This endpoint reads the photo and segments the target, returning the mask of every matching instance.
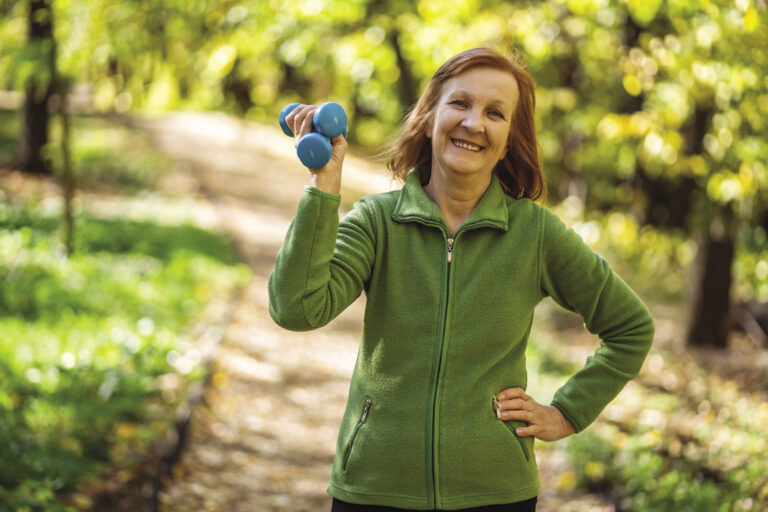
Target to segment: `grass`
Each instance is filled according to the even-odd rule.
[[[146,135],[139,131],[121,126],[108,118],[81,116],[72,116],[72,139],[71,143],[72,167],[76,170],[78,183],[81,188],[96,188],[108,186],[121,194],[133,194],[152,188],[158,177],[173,167],[174,163],[162,154],[149,149],[149,142]],[[15,154],[20,126],[19,114],[14,110],[0,109],[0,165],[11,160]],[[47,149],[47,153],[57,167],[60,156],[58,146],[61,136],[61,126],[57,116],[52,116],[49,125],[51,143]]]
[[[176,412],[184,403],[187,388],[204,378],[205,371],[192,329],[212,305],[231,299],[248,278],[249,270],[239,263],[232,241],[219,233],[203,230],[187,220],[177,221],[130,216],[104,217],[89,213],[86,206],[77,208],[74,252],[68,255],[61,245],[60,218],[50,206],[51,198],[33,191],[34,179],[9,197],[0,195],[0,362],[0,511],[69,511],[91,508],[95,494],[107,486],[108,475],[139,473],[142,462],[173,432]],[[76,118],[73,157],[81,185],[112,189],[116,204],[135,194],[148,194],[155,178],[163,175],[173,164],[154,151],[141,134],[98,119]],[[11,153],[15,114],[0,111],[0,160]],[[150,200],[159,208],[175,200],[154,194]]]
[[[662,347],[653,348],[640,375],[627,386],[594,423],[582,432],[563,441],[569,462],[569,468],[560,475],[559,486],[564,490],[580,489],[604,495],[621,511],[656,512],[765,510],[768,506],[768,465],[766,433],[768,429],[768,407],[761,392],[748,389],[699,365],[693,353]],[[553,304],[536,319],[528,354],[531,378],[530,391],[537,396],[551,396],[597,346],[597,340],[579,326],[563,327],[575,317],[559,312]]]

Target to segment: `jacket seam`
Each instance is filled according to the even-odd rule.
[[[351,490],[340,486],[330,482],[329,486],[335,489],[345,493],[352,494],[369,497],[392,497],[401,498],[414,501],[422,501],[426,499],[426,497],[422,497],[416,496],[399,494],[381,493],[373,493],[365,491],[361,491]]]
[[[527,485],[510,491],[494,493],[486,493],[464,494],[446,497],[442,500],[449,502],[459,501],[464,499],[471,498],[505,496],[514,495],[530,489],[538,489],[538,483],[531,483]],[[368,497],[392,497],[405,499],[411,501],[421,501],[426,499],[426,497],[389,493],[373,493],[365,491],[352,490],[338,485],[332,482],[328,486],[334,489],[349,494],[353,494]]]
[[[539,218],[538,226],[539,230],[538,251],[538,256],[536,260],[537,270],[537,274],[538,286],[540,294],[547,296],[543,289],[542,282],[542,271],[543,263],[542,265],[543,251],[543,244],[545,229],[544,230],[545,217],[542,210],[540,208],[537,213]]]
[[[371,236],[371,240],[373,244],[373,260],[368,277],[368,282],[363,284],[364,290],[368,290],[371,278],[373,274],[375,265],[377,260],[376,256],[378,245],[379,233],[381,231],[379,224],[381,221],[381,214],[376,210],[374,210],[374,205],[370,204],[374,201],[368,201],[361,197],[360,204],[367,213],[372,230]]]
[[[457,501],[468,498],[474,498],[496,496],[505,496],[514,495],[522,492],[528,489],[538,489],[538,484],[533,483],[523,487],[510,491],[495,493],[464,494],[456,496],[452,496],[444,498],[444,501],[446,501],[450,504],[452,502]]]
[[[308,188],[306,189],[309,194],[319,196],[320,198],[320,202],[312,231],[313,234],[312,238],[312,242],[310,250],[310,261],[314,260],[314,256],[318,233],[318,229],[317,228],[320,221],[321,212],[323,208],[323,202],[326,197],[326,193],[318,189]],[[302,311],[306,325],[311,327],[315,327],[310,320],[307,312],[306,303],[306,295],[302,298],[301,303]],[[306,275],[304,286],[304,290],[307,290],[311,275],[311,273],[308,268]]]

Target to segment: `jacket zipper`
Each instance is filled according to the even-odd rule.
[[[443,301],[444,305],[441,335],[439,337],[439,348],[436,352],[430,397],[428,416],[431,420],[431,427],[428,431],[426,462],[429,468],[427,476],[428,481],[427,504],[428,508],[441,508],[437,457],[437,444],[436,440],[438,399],[437,399],[442,362],[444,341],[448,336],[449,326],[451,267],[452,255],[456,240],[461,232],[471,229],[487,226],[495,226],[492,222],[481,221],[461,227],[453,237],[449,237],[447,232],[441,224],[426,221],[417,217],[402,218],[402,220],[415,220],[425,225],[440,229],[446,238],[446,277],[444,281]]]
[[[450,237],[443,231],[446,237],[446,268],[444,284],[444,305],[441,335],[439,339],[439,346],[436,352],[431,393],[430,410],[431,426],[427,460],[431,468],[431,482],[429,482],[428,503],[428,508],[440,508],[440,499],[438,465],[438,456],[436,442],[438,403],[438,385],[441,371],[444,343],[447,336],[449,322],[451,267],[452,253],[455,242],[455,237]]]
[[[342,465],[342,471],[345,472],[346,470],[348,460],[350,456],[353,445],[358,432],[367,419],[372,402],[371,398],[366,398],[365,401],[362,415],[355,428],[346,449]]]
[[[517,435],[516,431],[516,427],[512,425],[512,421],[504,421],[502,420],[505,425],[512,433],[520,445],[526,460],[526,463],[530,461],[529,451],[528,450],[523,439]],[[498,408],[498,400],[494,394],[492,400],[493,408],[496,414],[498,419],[501,420],[500,412]]]

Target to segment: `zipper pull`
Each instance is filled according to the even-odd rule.
[[[454,243],[454,238],[448,238],[447,241],[447,262],[451,264],[452,255],[452,251]]]
[[[361,424],[365,423],[366,420],[371,406],[372,405],[372,401],[370,398],[366,398],[365,403],[365,404],[362,415],[360,421]]]

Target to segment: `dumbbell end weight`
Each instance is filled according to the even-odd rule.
[[[321,134],[312,132],[302,137],[299,141],[297,147],[297,153],[302,164],[311,169],[319,169],[325,166],[331,158],[332,152],[332,147],[329,139]]]
[[[328,102],[321,105],[315,112],[313,119],[313,123],[318,132],[327,137],[332,138],[342,134],[346,137],[348,120],[346,113],[342,106],[334,102]]]
[[[296,107],[300,105],[299,103],[292,103],[285,106],[281,111],[279,115],[279,123],[281,128],[286,135],[293,137],[294,135],[291,129],[287,124],[285,119]]]
[[[345,111],[338,103],[332,102],[328,102],[321,105],[316,111],[313,117],[313,127],[321,134],[329,138],[335,137],[341,134],[346,138],[348,134],[348,119]],[[289,136],[295,136],[286,122],[285,119],[300,103],[292,103],[285,106],[281,111],[279,115],[279,123],[284,133]]]

